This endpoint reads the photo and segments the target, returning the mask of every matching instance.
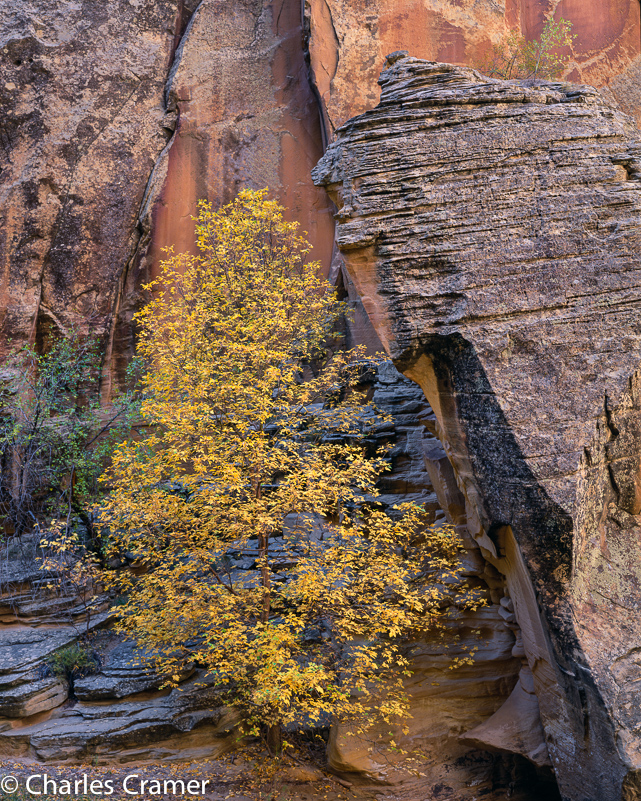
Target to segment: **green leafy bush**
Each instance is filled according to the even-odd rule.
[[[0,518],[6,532],[19,536],[33,529],[46,515],[65,516],[68,526],[73,517],[79,518],[86,528],[92,529],[89,511],[99,493],[99,478],[115,442],[124,439],[135,410],[134,393],[126,393],[107,408],[101,408],[99,394],[101,367],[100,341],[94,336],[83,336],[72,330],[67,336],[54,340],[46,353],[37,353],[31,345],[15,349],[0,367],[0,378],[4,380],[0,389]]]
[[[67,680],[72,687],[75,679],[95,673],[99,668],[98,660],[89,647],[83,644],[76,642],[56,652],[49,657],[46,663],[51,673],[56,677]]]
[[[571,46],[575,36],[571,34],[572,22],[562,19],[558,21],[550,19],[545,24],[540,37],[528,42],[518,30],[512,30],[498,43],[493,45],[492,54],[480,67],[481,71],[490,76],[506,79],[552,79],[558,77],[563,71],[569,59],[568,55],[559,53],[559,49]]]

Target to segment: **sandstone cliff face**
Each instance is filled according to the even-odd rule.
[[[274,3],[252,0],[231,3],[220,0],[204,0],[199,5],[182,40],[166,87],[167,109],[178,117],[174,136],[155,167],[143,215],[151,237],[141,270],[153,273],[165,245],[174,244],[179,251],[193,249],[193,226],[189,216],[196,213],[198,199],[207,198],[217,205],[230,201],[243,186],[269,187],[293,218],[300,222],[315,247],[315,255],[328,273],[333,249],[333,222],[331,206],[324,192],[314,186],[309,173],[323,151],[317,105],[310,86],[302,46],[301,9],[297,3],[278,0]]]
[[[144,299],[140,286],[154,273],[164,246],[192,247],[191,219],[199,196],[223,203],[243,185],[268,186],[308,231],[327,272],[332,260],[331,204],[311,183],[308,173],[337,126],[378,102],[377,78],[387,52],[409,48],[415,56],[476,64],[509,27],[519,26],[527,35],[537,35],[548,13],[572,19],[576,35],[568,77],[606,87],[630,114],[641,109],[639,3],[635,0],[458,0],[454,3],[437,0],[241,0],[161,0],[117,0],[113,2],[48,0],[26,3],[8,0],[0,25],[1,178],[2,350],[9,336],[15,341],[35,340],[73,323],[93,327],[103,335],[107,348],[104,394],[108,397],[134,348],[133,314]],[[364,320],[356,335],[376,343]]]
[[[2,329],[3,352],[10,337],[19,342],[44,336],[49,327],[65,330],[70,324],[96,328],[108,338],[108,322],[114,313],[127,267],[139,235],[136,226],[138,211],[152,166],[165,145],[168,137],[163,91],[176,42],[191,6],[182,0],[91,2],[78,3],[67,0],[46,0],[36,3],[5,3],[0,24],[0,103],[2,107],[0,163],[0,242]]]
[[[637,797],[640,754],[638,695],[630,681],[638,672],[641,641],[639,553],[638,370],[641,360],[641,335],[638,324],[640,291],[641,148],[630,120],[606,105],[592,88],[567,84],[525,86],[512,82],[490,82],[472,70],[402,57],[381,75],[382,93],[379,107],[347,123],[316,169],[316,180],[327,187],[339,207],[337,240],[358,291],[380,337],[397,365],[422,387],[436,415],[440,434],[465,499],[468,529],[485,557],[504,577],[523,639],[524,666],[532,672],[548,749],[564,797],[578,801],[616,799]],[[496,738],[490,723],[470,739]],[[509,705],[494,720],[504,732]]]
[[[311,73],[323,105],[325,123],[330,134],[351,117],[374,107],[378,100],[377,79],[386,54],[404,49],[417,57],[464,65],[480,66],[492,47],[508,30],[518,28],[528,38],[538,37],[548,16],[573,22],[574,41],[565,75],[571,81],[607,87],[630,114],[641,114],[641,81],[639,77],[639,54],[641,50],[640,6],[637,0],[470,0],[404,0],[305,0],[306,22],[308,28]]]
[[[638,0],[158,0],[7,0],[0,23],[0,220],[2,353],[8,340],[41,342],[51,332],[74,323],[100,331],[107,346],[103,391],[108,397],[134,348],[133,314],[145,298],[140,285],[155,272],[163,246],[192,247],[191,219],[200,196],[222,204],[242,186],[268,186],[304,225],[333,280],[342,281],[358,312],[352,336],[378,349],[381,339],[425,390],[437,414],[395,377],[377,387],[397,419],[399,469],[386,491],[428,497],[436,515],[448,514],[465,541],[468,574],[488,586],[489,609],[478,621],[462,621],[460,632],[469,645],[482,629],[484,642],[476,667],[455,679],[428,643],[417,654],[416,715],[411,737],[432,755],[427,778],[413,794],[420,797],[441,787],[472,796],[480,789],[504,795],[513,779],[507,759],[489,756],[488,749],[528,759],[543,771],[551,755],[568,799],[599,786],[599,799],[615,797],[626,770],[638,768],[637,651],[637,467],[636,296],[637,153],[629,147],[629,125],[588,90],[483,88],[471,73],[446,73],[436,80],[398,68],[388,75],[383,108],[341,133],[324,178],[334,192],[346,178],[339,238],[353,275],[340,277],[342,260],[334,251],[332,205],[308,174],[339,126],[378,103],[377,79],[387,53],[401,48],[427,58],[474,64],[512,26],[537,36],[548,13],[572,20],[576,36],[566,77],[602,86],[602,93],[641,120],[641,40]],[[27,689],[34,676],[23,671],[18,682],[0,680],[1,714],[20,713],[1,722],[19,753],[38,756],[81,759],[95,746],[85,736],[96,714],[89,695],[73,716],[61,746],[58,714],[65,694],[55,681]],[[118,742],[146,749],[179,730],[186,707],[160,704],[156,713],[114,698],[114,714],[101,711],[104,737],[113,739],[103,758],[117,758]],[[32,630],[55,622],[55,615],[23,604],[17,619],[14,600],[0,611],[2,622]],[[331,757],[342,770],[378,773],[366,754],[336,739]],[[15,723],[40,704],[49,717],[45,733]],[[199,741],[180,734],[170,745],[171,755],[189,754]],[[118,740],[120,723],[142,717],[130,740]],[[391,194],[383,200],[380,185],[388,179]],[[636,798],[632,770],[626,796]]]

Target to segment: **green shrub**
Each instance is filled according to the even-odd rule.
[[[545,24],[541,35],[538,39],[527,41],[518,30],[511,30],[499,43],[494,44],[491,56],[480,66],[480,70],[489,76],[506,79],[552,79],[558,77],[563,71],[569,59],[569,55],[559,54],[558,49],[570,46],[575,38],[571,33],[572,22],[562,19],[558,21],[550,19]]]
[[[102,347],[98,337],[73,331],[50,342],[46,352],[40,354],[30,345],[15,348],[0,366],[0,521],[5,531],[20,536],[42,524],[48,516],[65,517],[68,527],[81,526],[92,534],[92,509],[100,494],[99,480],[115,444],[126,437],[137,409],[135,392],[122,394],[108,407],[101,407],[100,386]]]
[[[100,668],[96,657],[88,646],[76,642],[56,652],[49,657],[46,663],[51,673],[56,677],[67,680],[72,688],[75,679],[83,677],[95,672]]]

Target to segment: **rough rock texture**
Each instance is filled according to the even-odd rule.
[[[423,57],[473,64],[511,27],[518,26],[528,35],[538,35],[546,13],[571,19],[576,35],[568,76],[604,87],[633,115],[641,108],[639,4],[636,0],[310,0],[159,0],[81,0],[7,0],[0,23],[0,100],[2,107],[0,162],[0,356],[7,351],[7,340],[40,342],[73,323],[99,331],[106,342],[104,394],[108,398],[134,348],[133,314],[145,298],[140,286],[155,272],[163,246],[192,247],[192,215],[201,196],[223,203],[243,185],[266,186],[284,202],[309,233],[326,271],[331,264],[333,223],[327,199],[310,184],[309,172],[336,126],[378,102],[376,80],[386,54],[401,48]],[[355,327],[358,338],[375,341],[364,320]]]
[[[614,96],[641,119],[641,79],[639,75],[641,44],[640,8],[638,0],[455,0],[323,0],[305,0],[312,77],[322,102],[325,125],[329,136],[351,117],[374,107],[378,100],[377,79],[386,55],[396,50],[408,50],[413,56],[445,62],[480,67],[491,49],[510,29],[518,28],[528,38],[538,37],[548,15],[571,20],[575,37],[565,75],[568,80],[602,86],[609,85]]]
[[[486,80],[475,71],[404,57],[383,73],[381,105],[344,126],[314,173],[339,205],[337,239],[351,276],[380,338],[398,366],[422,387],[436,415],[438,431],[465,499],[468,529],[484,556],[505,579],[538,699],[548,749],[563,796],[574,801],[606,801],[638,795],[641,766],[641,722],[636,685],[641,641],[640,596],[638,378],[641,350],[638,310],[641,299],[641,149],[631,120],[606,105],[593,88],[559,84],[530,86]],[[505,714],[495,722],[504,730]]]
[[[171,691],[160,689],[164,679],[153,669],[152,655],[129,641],[123,641],[109,630],[110,612],[92,613],[87,627],[86,610],[76,594],[65,595],[63,591],[54,592],[47,585],[54,578],[38,570],[34,540],[24,537],[20,547],[4,547],[0,559],[0,756],[39,761],[77,763],[89,758],[100,763],[217,757],[234,745],[229,733],[236,718],[221,705],[217,693],[205,676],[189,667],[184,671],[179,688]],[[89,633],[88,647],[97,667],[95,673],[71,681],[53,676],[50,663],[55,654]]]
[[[0,755],[60,764],[77,764],[92,758],[93,764],[203,758],[216,758],[234,747],[233,730],[237,720],[219,701],[217,692],[206,686],[205,677],[200,675],[170,693],[104,704],[78,703],[57,708],[47,719],[26,720],[3,731],[0,725]]]
[[[177,251],[194,251],[193,215],[197,214],[197,200],[205,198],[217,206],[230,201],[242,187],[268,188],[287,209],[289,217],[300,222],[314,248],[314,258],[322,262],[324,273],[329,273],[333,250],[334,212],[325,193],[314,186],[309,173],[322,153],[322,140],[317,103],[308,80],[302,44],[301,4],[290,0],[233,0],[203,0],[196,10],[182,40],[165,89],[168,113],[174,117],[175,133],[155,165],[140,213],[139,227],[144,231],[123,293],[118,330],[121,344],[116,350],[121,365],[131,354],[131,318],[141,303],[140,284],[156,273],[165,247],[173,245]]]
[[[154,671],[148,654],[127,641],[122,642],[108,631],[95,631],[109,622],[106,614],[94,616],[90,625],[92,633],[91,646],[100,652],[101,667],[95,674],[76,679],[71,688],[67,680],[53,677],[47,663],[55,653],[76,642],[83,627],[65,625],[64,619],[54,620],[61,607],[35,585],[30,586],[33,596],[39,600],[39,615],[32,615],[26,627],[19,616],[20,606],[12,603],[23,595],[28,584],[26,580],[13,592],[4,587],[6,608],[15,610],[13,621],[7,615],[0,630],[0,756],[45,762],[77,764],[91,758],[94,764],[137,761],[215,758],[234,746],[234,739],[230,735],[237,718],[220,703],[217,691],[199,671],[186,670],[179,687],[171,692],[159,689],[163,679]]]
[[[427,655],[420,665],[415,738],[431,756],[429,776],[417,796],[453,785],[458,793],[504,792],[512,781],[504,756],[489,757],[485,748],[547,764],[527,665],[540,655],[532,670],[545,715],[548,742],[567,766],[576,764],[564,734],[586,728],[593,741],[602,709],[620,734],[622,759],[636,766],[636,680],[641,674],[636,628],[626,617],[636,602],[635,480],[637,383],[619,403],[617,393],[633,369],[618,351],[634,347],[634,332],[621,336],[617,321],[609,338],[591,327],[595,309],[580,296],[591,281],[608,304],[619,274],[600,275],[622,247],[635,253],[625,221],[637,167],[628,153],[611,165],[613,179],[602,180],[600,156],[583,162],[583,183],[567,189],[565,173],[595,145],[596,132],[610,148],[613,118],[585,94],[563,103],[563,91],[544,91],[538,98],[505,90],[505,112],[484,119],[487,97],[475,112],[477,129],[488,126],[483,153],[466,162],[469,142],[437,137],[429,125],[415,140],[435,153],[429,169],[441,170],[430,203],[465,221],[460,231],[437,234],[425,268],[448,284],[438,309],[418,296],[408,301],[412,318],[451,315],[465,302],[481,308],[479,325],[501,341],[501,362],[478,359],[494,367],[483,377],[474,358],[459,370],[454,395],[483,394],[486,380],[501,403],[478,415],[473,404],[460,416],[432,391],[438,421],[415,390],[390,371],[374,391],[396,416],[395,472],[384,487],[385,495],[426,499],[439,520],[446,512],[465,541],[468,574],[488,586],[492,606],[488,630],[499,647],[482,652],[477,666],[457,684],[449,671],[433,695]],[[549,12],[572,20],[576,38],[567,76],[596,84],[631,115],[641,118],[641,41],[638,0],[264,0],[6,0],[0,22],[0,233],[0,356],[7,351],[7,338],[43,345],[49,335],[74,323],[100,331],[106,343],[104,394],[108,397],[134,348],[133,314],[145,298],[140,285],[155,272],[163,245],[190,248],[195,200],[203,195],[222,203],[243,185],[268,186],[307,228],[322,262],[356,307],[351,336],[377,350],[382,339],[397,337],[376,275],[355,285],[333,248],[332,206],[308,175],[337,126],[378,102],[377,76],[387,53],[401,49],[426,57],[473,64],[513,25],[535,37]],[[530,356],[530,334],[519,340],[522,320],[537,320],[560,288],[543,270],[542,286],[517,286],[527,306],[496,327],[497,308],[516,294],[509,281],[460,290],[468,269],[439,237],[446,235],[461,248],[481,244],[492,257],[506,248],[515,262],[537,266],[540,252],[591,241],[598,258],[571,278],[583,281],[575,296],[575,328],[576,340],[587,352],[578,381],[555,378],[561,349],[540,360],[540,327]],[[0,597],[1,638],[0,663],[20,649],[11,636],[32,637],[33,662],[0,675],[0,727],[15,729],[34,709],[51,719],[47,743],[53,741],[64,690],[36,676],[49,648],[72,637],[65,622],[83,616],[74,599],[46,597],[37,570],[2,576],[13,586]],[[532,588],[510,529],[493,524],[527,517],[523,531],[540,516],[565,523],[574,515],[576,572],[570,592],[580,623],[567,635],[566,608],[541,596],[551,619],[540,625]],[[112,665],[84,684],[87,695],[104,692],[134,703],[128,693],[143,688],[154,699],[156,677]],[[155,738],[171,736],[174,755],[196,748],[197,736],[154,727],[175,713],[140,697],[125,715],[148,717],[147,739],[139,756]],[[426,165],[418,166],[388,203],[408,213],[401,224],[412,238],[413,212]],[[381,163],[393,179],[405,156],[412,119],[399,116]],[[66,755],[72,760],[91,748],[83,734],[95,713],[72,713]],[[585,687],[558,689],[576,672],[574,660],[594,671],[604,703]],[[510,142],[519,108],[537,136],[531,155]],[[603,358],[611,363],[607,401],[596,433],[594,400]],[[349,772],[379,770],[335,739],[335,759]],[[535,550],[526,555],[537,577],[556,567],[555,559]],[[102,729],[105,741],[118,736],[121,707]],[[11,741],[21,753],[32,753],[35,731]],[[463,243],[469,208],[475,214],[483,211],[475,233]],[[549,503],[537,488],[529,496],[505,487],[540,486],[557,495]],[[617,307],[625,328],[634,277]],[[486,439],[497,452],[480,467],[476,455]],[[372,127],[362,134],[363,153],[379,146]],[[552,314],[549,330],[563,330],[563,303]],[[497,213],[508,222],[495,234],[486,220]],[[404,271],[415,256],[409,243],[398,262]],[[574,138],[577,120],[588,126],[587,143]],[[558,649],[569,651],[562,676],[555,667]],[[551,210],[581,207],[559,222]],[[459,202],[445,208],[440,192],[447,189]],[[417,332],[405,329],[397,358]],[[474,629],[460,625],[464,643],[473,644]],[[497,175],[484,183],[487,153]],[[350,256],[372,266],[373,250]],[[418,283],[410,268],[403,295]],[[506,415],[515,440],[501,436]],[[532,232],[528,219],[553,222]],[[551,392],[563,397],[563,407],[547,402]],[[535,393],[526,377],[532,368],[538,381]],[[616,769],[607,764],[602,771],[616,783]],[[542,113],[534,120],[522,110],[533,106]],[[576,462],[586,441],[590,456]],[[573,231],[575,217],[589,234]],[[467,534],[468,514],[478,542]],[[57,753],[42,745],[42,759]],[[523,549],[528,535],[515,531]],[[441,356],[448,365],[459,351]],[[549,646],[546,627],[558,638]],[[445,437],[447,456],[435,437]],[[455,462],[462,494],[448,457]],[[521,458],[520,440],[530,443]]]
[[[99,673],[77,679],[74,683],[74,696],[81,701],[97,701],[124,698],[142,692],[159,689],[163,682],[163,678],[151,665],[150,655],[140,648],[132,641],[116,642],[102,661]],[[185,679],[194,672],[193,668],[186,671]]]
[[[16,342],[43,340],[51,330],[65,330],[72,322],[85,330],[91,326],[110,340],[110,328],[128,263],[139,235],[135,224],[150,172],[168,137],[163,91],[176,43],[190,4],[181,0],[82,0],[40,0],[40,2],[5,2],[0,23],[0,101],[3,111],[0,127],[0,327],[0,356],[7,352],[7,337]]]

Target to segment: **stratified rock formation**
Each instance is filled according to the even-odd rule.
[[[568,69],[569,78],[605,87],[629,113],[641,115],[641,38],[638,0],[456,0],[213,0],[84,0],[80,3],[69,0],[6,0],[0,22],[0,249],[0,354],[7,352],[6,342],[42,341],[73,324],[100,332],[106,345],[103,395],[107,398],[123,373],[134,346],[133,315],[145,299],[141,287],[154,273],[164,247],[190,248],[193,244],[191,217],[201,196],[224,203],[242,186],[268,186],[307,230],[326,271],[330,269],[334,231],[330,205],[310,181],[309,172],[339,124],[377,104],[377,78],[387,52],[408,48],[416,56],[476,65],[509,28],[518,27],[528,36],[537,36],[549,13],[572,20],[576,36]]]
[[[268,187],[308,232],[324,269],[356,306],[350,337],[377,350],[383,340],[401,368],[420,382],[436,411],[388,365],[371,393],[396,421],[381,437],[394,443],[395,469],[382,488],[388,500],[417,497],[455,524],[465,546],[464,571],[486,593],[489,606],[459,623],[460,646],[478,649],[475,664],[455,673],[446,667],[452,655],[427,642],[416,649],[411,742],[430,756],[408,797],[503,798],[511,785],[526,787],[537,801],[548,797],[529,778],[555,770],[568,799],[617,799],[625,775],[629,800],[635,797],[633,772],[641,762],[637,688],[641,673],[641,649],[636,625],[639,501],[636,360],[637,162],[628,123],[591,90],[485,83],[473,72],[430,67],[402,59],[387,74],[382,107],[342,130],[321,171],[339,204],[339,242],[351,269],[349,277],[334,246],[333,204],[308,174],[341,125],[378,103],[377,78],[388,52],[410,50],[414,56],[477,65],[510,28],[538,37],[547,15],[571,20],[575,37],[565,78],[601,86],[601,95],[641,121],[641,30],[639,0],[38,0],[5,0],[0,21],[0,357],[18,342],[45,348],[50,337],[74,325],[99,332],[105,344],[103,395],[108,400],[135,348],[134,314],[146,298],[142,285],[155,274],[163,247],[192,248],[192,220],[200,196],[220,205],[245,186]],[[43,597],[38,570],[3,576],[0,561],[0,751],[43,760],[161,756],[181,758],[226,747],[227,721],[207,717],[195,692],[164,698],[144,669],[128,671],[114,648],[100,673],[81,682],[72,702],[65,683],[40,673],[49,654],[75,639],[68,600]],[[396,781],[386,765],[348,738],[332,738],[331,765],[349,775]]]
[[[20,548],[6,546],[0,562],[0,758],[75,764],[91,759],[96,764],[217,757],[234,746],[231,735],[237,717],[222,705],[219,692],[198,670],[187,669],[178,688],[160,691],[164,680],[153,668],[150,655],[104,628],[109,624],[108,603],[99,604],[103,610],[86,621],[86,607],[78,593],[63,588],[38,568],[39,559],[33,557],[29,567]],[[97,662],[93,674],[74,679],[53,674],[52,659],[88,631]]]
[[[398,55],[381,77],[381,104],[343,126],[314,173],[339,205],[337,240],[365,308],[395,364],[422,387],[436,415],[439,433],[464,496],[468,529],[486,559],[506,581],[509,597],[504,609],[522,629],[522,689],[489,722],[465,735],[471,742],[523,751],[532,748],[517,731],[532,689],[538,697],[546,744],[564,798],[576,801],[614,801],[639,797],[641,769],[641,717],[637,685],[641,668],[641,550],[639,536],[641,506],[639,404],[641,269],[641,149],[631,120],[607,105],[595,90],[585,86],[490,81],[474,71]]]

